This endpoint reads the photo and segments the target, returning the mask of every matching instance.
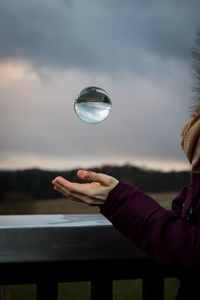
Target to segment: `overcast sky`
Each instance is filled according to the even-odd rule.
[[[196,32],[200,27],[199,13],[200,7],[200,0],[171,0],[167,1],[153,0],[46,0],[0,0],[0,169],[8,169],[38,167],[47,169],[67,169],[77,167],[90,167],[107,163],[114,164],[131,163],[136,165],[165,170],[187,168],[188,164],[180,145],[181,128],[190,118],[190,107],[194,101],[191,89],[193,84],[192,49],[195,45]],[[74,112],[74,99],[83,88],[96,85],[104,89],[110,94],[112,102],[112,112],[104,122],[93,125],[84,123],[77,118]]]

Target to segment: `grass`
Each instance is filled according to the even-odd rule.
[[[96,206],[89,206],[85,204],[77,202],[64,198],[46,199],[40,200],[31,198],[24,194],[9,193],[8,197],[9,201],[4,201],[0,202],[0,215],[23,214],[94,214],[99,213],[99,208]],[[154,193],[149,195],[157,201],[162,206],[167,209],[171,208],[171,203],[177,193],[175,192],[167,192],[163,193]]]
[[[172,200],[175,198],[178,193],[179,192],[164,192],[160,193],[153,193],[148,195],[150,196],[157,201],[160,205],[166,209],[171,209]]]

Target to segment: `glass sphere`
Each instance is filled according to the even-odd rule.
[[[77,116],[83,121],[87,123],[92,124],[101,122],[107,118],[111,110],[111,101],[106,91],[98,87],[87,87],[81,91],[75,101],[74,106],[75,111]]]

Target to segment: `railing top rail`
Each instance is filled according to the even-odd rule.
[[[16,216],[0,216],[0,266],[1,270],[0,279],[0,284],[4,284],[32,282],[39,282],[43,280],[60,282],[63,281],[74,281],[93,280],[96,278],[102,278],[103,273],[105,278],[115,279],[138,278],[142,278],[146,276],[152,276],[152,272],[156,273],[160,273],[160,269],[155,262],[139,249],[129,240],[121,234],[102,216],[98,215],[38,215]]]
[[[109,221],[100,214],[50,214],[52,215],[44,214],[38,215],[0,215],[0,229],[11,228],[31,228],[54,227],[84,227],[104,226],[113,225]]]

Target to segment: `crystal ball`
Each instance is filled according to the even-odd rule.
[[[101,88],[97,87],[87,87],[81,91],[75,100],[74,107],[76,114],[79,118],[81,120],[87,123],[92,124],[99,123],[106,119],[110,113],[111,109],[111,101],[106,91]]]

